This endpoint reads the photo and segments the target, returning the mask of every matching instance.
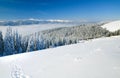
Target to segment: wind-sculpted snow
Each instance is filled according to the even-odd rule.
[[[84,43],[81,43],[63,46],[60,47],[43,50],[38,51],[30,53],[25,53],[16,55],[1,57],[0,60],[0,78],[120,78],[120,43],[119,45],[120,40],[120,36],[113,36],[115,37],[103,38],[95,39],[87,41],[84,41]]]

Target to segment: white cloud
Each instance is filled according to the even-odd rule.
[[[54,19],[50,19],[46,21],[55,22],[62,22],[60,23],[65,22],[73,22],[70,20],[66,20]]]

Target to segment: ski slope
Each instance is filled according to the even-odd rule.
[[[120,29],[120,20],[118,21],[113,21],[102,26],[102,27],[107,29],[108,30],[112,32],[116,31]]]
[[[0,57],[0,78],[120,78],[120,36],[114,36],[116,37],[102,38],[96,39],[76,44],[68,45],[55,48],[52,48],[44,50],[28,53],[19,54],[10,56]]]

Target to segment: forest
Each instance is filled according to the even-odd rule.
[[[81,41],[88,40],[96,38],[104,37],[108,37],[118,35],[120,35],[120,30],[113,32],[109,32],[108,30],[104,29],[98,25],[91,25],[89,26],[80,26],[68,27],[64,27],[52,29],[42,31],[38,32],[36,32],[32,34],[25,36],[24,36],[20,34],[19,34],[17,30],[12,30],[12,28],[10,27],[7,28],[6,33],[4,37],[3,36],[2,32],[0,30],[0,56],[4,56],[9,55],[17,54],[21,53],[30,52],[38,50],[44,50],[42,49],[52,48],[60,46],[72,44],[79,43]]]

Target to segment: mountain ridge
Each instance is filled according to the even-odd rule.
[[[74,21],[70,20],[66,20],[54,19],[55,20],[51,19],[47,20],[35,19],[25,19],[21,20],[10,20],[4,21],[0,21],[0,26],[14,26],[27,25],[40,24],[69,24],[76,23]]]

